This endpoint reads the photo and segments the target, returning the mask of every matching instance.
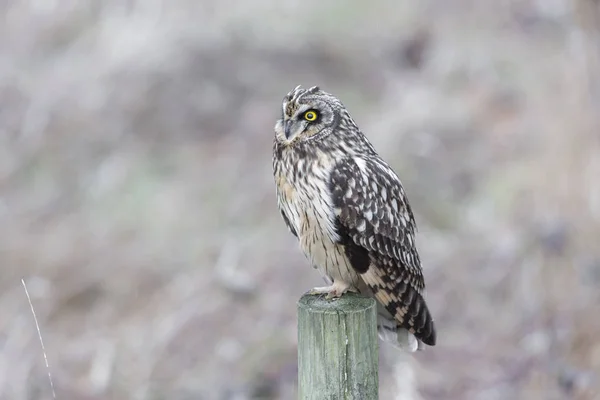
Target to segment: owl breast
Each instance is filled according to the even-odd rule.
[[[326,281],[341,280],[357,288],[359,276],[352,268],[347,257],[343,246],[338,244],[339,238],[335,228],[335,219],[334,208],[331,202],[331,195],[328,183],[330,176],[332,165],[326,157],[317,155],[314,159],[306,158],[300,161],[291,162],[288,158],[295,158],[292,149],[286,149],[281,152],[281,159],[275,161],[275,177],[277,189],[278,204],[282,213],[289,222],[290,228],[297,236],[301,250],[314,267],[318,269]]]

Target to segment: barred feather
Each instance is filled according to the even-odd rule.
[[[428,345],[434,345],[436,340],[433,321],[423,298],[424,282],[414,236],[416,228],[413,214],[408,203],[399,179],[387,164],[377,158],[367,158],[355,157],[341,160],[331,172],[331,191],[340,230],[347,239],[341,239],[346,247],[364,249],[368,252],[370,262],[367,270],[361,273],[361,277],[369,287],[377,299],[398,322],[399,327],[404,328]]]

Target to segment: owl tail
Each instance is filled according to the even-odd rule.
[[[423,343],[419,340],[411,333],[406,329],[398,325],[397,322],[385,308],[379,302],[377,303],[378,309],[377,326],[379,338],[399,349],[408,352],[413,352],[423,349]]]

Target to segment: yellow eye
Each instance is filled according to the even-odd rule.
[[[304,118],[308,121],[312,121],[311,122],[316,120],[317,118],[317,113],[314,111],[308,111],[304,114]]]

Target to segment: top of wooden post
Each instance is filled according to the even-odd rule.
[[[310,312],[327,313],[337,313],[341,311],[346,313],[361,312],[361,313],[371,308],[376,307],[376,303],[373,298],[348,292],[339,298],[334,300],[327,300],[324,295],[310,295],[306,294],[302,296],[298,302],[298,307],[306,310]]]

